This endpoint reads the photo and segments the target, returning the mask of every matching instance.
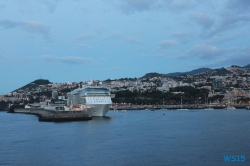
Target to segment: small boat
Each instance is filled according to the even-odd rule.
[[[232,110],[237,109],[231,105],[229,105],[224,109],[227,110]]]
[[[181,98],[181,108],[176,110],[187,110],[189,109],[184,109],[182,106],[182,95]]]
[[[122,113],[125,113],[126,111],[127,110],[122,110]]]
[[[203,109],[206,110],[213,110],[215,109],[210,106],[212,105],[207,105],[207,107]]]
[[[25,105],[25,107],[23,108],[28,109],[32,107],[29,105]]]
[[[249,110],[250,110],[250,106],[247,106],[246,109]]]
[[[227,104],[227,108],[226,106],[225,110],[232,110],[237,109],[231,105],[231,100],[229,100]]]

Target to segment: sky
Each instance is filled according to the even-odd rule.
[[[164,74],[172,72],[183,72],[204,67],[208,67],[212,69],[234,65],[244,66],[250,64],[250,0],[244,0],[147,0],[40,0],[0,0],[0,94],[8,93],[37,79],[47,79],[54,83],[58,83],[87,81],[91,79],[99,80],[140,77],[150,72],[155,72]]]

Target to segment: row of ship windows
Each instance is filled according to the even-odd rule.
[[[111,101],[109,100],[86,100],[89,101]]]
[[[102,102],[100,103],[104,102],[103,103],[109,102],[111,101],[86,101],[89,103],[95,103]]]
[[[86,99],[87,101],[91,100],[92,101],[110,101],[110,99],[106,98],[102,99],[104,98],[100,99],[93,99],[89,98],[91,99]]]
[[[87,99],[108,99],[108,97],[87,97]]]
[[[110,93],[107,91],[87,91],[84,93],[94,93],[92,94],[99,93]]]

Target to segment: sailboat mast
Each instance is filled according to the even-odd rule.
[[[181,97],[181,110],[182,108],[182,95]]]

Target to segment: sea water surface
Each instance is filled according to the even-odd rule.
[[[250,165],[250,110],[238,109],[236,110],[188,110],[184,111],[168,110],[127,110],[124,114],[120,111],[112,112],[108,112],[107,117],[94,118],[90,121],[72,122],[63,122],[59,123],[51,122],[39,122],[38,117],[34,115],[18,114],[9,114],[0,110],[0,166],[26,166],[30,165],[34,166],[57,165],[63,166],[84,165],[126,165],[172,165],[176,166],[215,165]],[[240,156],[244,155],[245,161],[226,162],[223,157],[226,156]]]

